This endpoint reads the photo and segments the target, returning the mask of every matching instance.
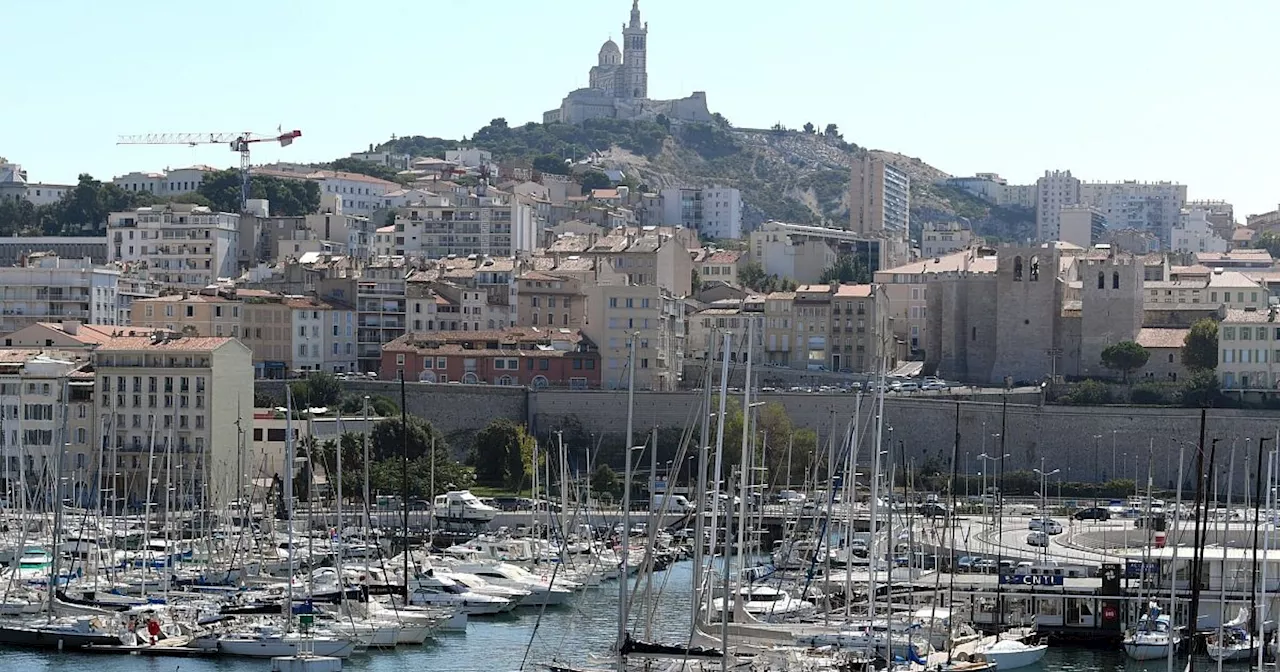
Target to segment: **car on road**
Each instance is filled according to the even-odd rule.
[[[997,562],[993,559],[989,558],[984,558],[974,562],[972,566],[973,571],[977,573],[994,573],[998,566]]]
[[[1049,535],[1055,535],[1060,534],[1064,531],[1061,523],[1050,518],[1032,517],[1028,524],[1028,530],[1043,532]]]
[[[973,567],[975,562],[975,558],[971,556],[963,556],[957,559],[955,568],[957,572],[964,573],[973,571]]]
[[[947,515],[948,511],[946,507],[939,503],[924,503],[919,506],[918,511],[921,516],[929,518],[944,517]]]
[[[1033,531],[1027,535],[1026,542],[1028,545],[1040,547],[1049,547],[1049,535],[1041,531]]]
[[[1109,509],[1105,507],[1088,507],[1076,512],[1073,516],[1076,520],[1093,520],[1104,521],[1109,520],[1111,514]]]

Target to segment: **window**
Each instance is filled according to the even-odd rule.
[[[505,359],[497,359],[494,363],[494,369],[505,369]]]
[[[1120,277],[1118,271],[1114,271],[1112,277],[1112,289],[1120,289]]]
[[[609,307],[612,308],[617,308],[618,306],[618,302],[616,297],[611,297],[609,300]]]
[[[1105,274],[1103,271],[1099,271],[1097,277],[1097,289],[1105,289]]]
[[[1222,330],[1222,340],[1235,340],[1235,327],[1224,327]]]
[[[640,368],[645,369],[649,368],[649,362],[648,358],[640,358]]]
[[[538,365],[539,370],[543,370],[544,371],[549,370],[549,359],[545,358],[540,358]]]
[[[396,356],[396,364],[399,366],[403,366],[405,362],[405,355],[402,353],[398,353]]]
[[[438,357],[436,360],[436,364],[435,369],[443,369],[447,368],[446,359],[442,357]]]
[[[1013,269],[1013,281],[1022,281],[1023,277],[1023,261],[1021,256],[1017,256],[1014,258]]]

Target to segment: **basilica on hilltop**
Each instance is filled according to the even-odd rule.
[[[577,123],[594,118],[639,119],[654,119],[660,114],[674,121],[712,121],[704,92],[694,92],[688,97],[672,100],[652,100],[648,98],[648,84],[646,63],[648,24],[641,21],[638,0],[633,0],[629,23],[622,26],[622,47],[609,38],[599,50],[597,64],[589,70],[588,87],[572,91],[563,100],[559,107],[544,113],[543,123]]]

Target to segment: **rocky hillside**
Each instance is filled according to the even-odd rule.
[[[839,223],[848,217],[849,162],[869,151],[911,175],[913,238],[924,222],[967,218],[980,235],[1002,240],[1029,237],[1034,224],[1034,213],[992,207],[962,191],[934,184],[949,175],[919,159],[887,151],[866,149],[845,141],[833,125],[826,132],[779,129],[734,129],[720,116],[714,124],[672,124],[661,118],[654,122],[594,120],[580,126],[528,124],[512,128],[498,118],[463,142],[493,151],[497,159],[557,159],[590,157],[600,169],[620,168],[635,185],[655,190],[667,186],[725,185],[741,189],[746,206],[743,222],[749,229],[769,219],[799,223]],[[416,136],[384,142],[384,148],[418,154],[440,154],[457,142]]]

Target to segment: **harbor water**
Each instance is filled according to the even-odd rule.
[[[473,617],[465,633],[442,633],[420,647],[371,652],[344,660],[344,669],[374,672],[397,672],[403,670],[428,670],[434,672],[502,672],[543,669],[550,662],[611,666],[610,653],[617,638],[618,584],[608,581],[599,587],[585,589],[569,605],[547,608],[544,612],[531,608],[518,609],[513,615],[494,618]],[[179,659],[7,649],[0,649],[0,670],[7,672],[262,672],[270,669],[270,661],[227,657]],[[686,642],[689,636],[692,563],[684,560],[653,576],[653,639],[670,643]],[[1052,647],[1038,667],[1026,669],[1030,672],[1108,672],[1118,670],[1165,670],[1164,661],[1140,663],[1127,659],[1121,651]],[[638,636],[643,633],[642,595],[643,582],[635,602],[631,631]],[[1227,669],[1248,670],[1248,665],[1227,665]],[[1207,658],[1197,669],[1213,669]],[[1186,662],[1179,660],[1175,668],[1180,672]]]

